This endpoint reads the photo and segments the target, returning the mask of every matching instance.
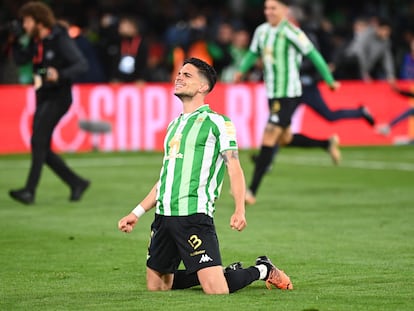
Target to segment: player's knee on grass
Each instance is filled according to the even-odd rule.
[[[229,289],[226,280],[224,276],[223,269],[221,266],[215,266],[213,267],[209,267],[201,269],[197,273],[200,284],[205,294],[229,294]]]
[[[147,268],[147,289],[150,291],[164,291],[169,290],[172,288],[173,278],[173,274],[162,274],[156,271],[149,268]]]

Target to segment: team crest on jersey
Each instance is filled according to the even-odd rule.
[[[169,144],[169,150],[167,158],[168,159],[184,158],[182,153],[179,153],[181,142],[182,134],[178,133],[173,136],[173,138],[169,141],[168,146]]]
[[[274,61],[273,53],[273,49],[269,47],[265,47],[264,49],[263,56],[265,62],[269,62],[273,63]]]

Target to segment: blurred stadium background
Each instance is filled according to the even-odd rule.
[[[209,100],[214,109],[233,118],[240,133],[240,144],[243,149],[255,148],[259,145],[267,108],[261,82],[260,63],[246,76],[249,84],[235,85],[230,82],[236,61],[225,57],[227,48],[237,31],[245,31],[242,43],[246,49],[254,28],[264,20],[262,0],[203,1],[132,1],[128,0],[58,1],[48,0],[48,4],[53,8],[58,18],[68,23],[72,34],[84,48],[89,47],[88,59],[91,65],[88,74],[82,76],[73,89],[74,101],[71,111],[59,127],[54,138],[55,149],[62,151],[86,151],[98,148],[106,151],[129,150],[160,150],[165,127],[170,119],[180,111],[180,106],[170,93],[168,84],[172,79],[176,59],[174,52],[177,46],[187,49],[192,41],[200,39],[210,46],[214,46],[217,53],[209,56],[220,75],[221,82]],[[408,90],[413,89],[414,65],[414,2],[399,0],[346,1],[342,2],[297,0],[295,6],[301,9],[304,24],[318,35],[321,53],[336,69],[333,74],[344,84],[339,92],[333,93],[321,85],[321,90],[330,108],[337,109],[348,107],[356,108],[363,104],[368,107],[378,124],[385,123],[412,105],[412,99],[398,95],[385,82],[383,72],[379,71],[374,83],[364,83],[359,78],[340,70],[343,51],[353,36],[354,25],[361,17],[374,26],[378,18],[387,18],[392,24],[391,45],[395,72],[400,86]],[[15,35],[10,22],[16,19],[18,8],[26,1],[5,0],[0,3],[0,90],[2,97],[0,120],[3,144],[0,153],[24,153],[29,151],[30,120],[34,107],[32,88],[27,86],[31,82],[30,66],[15,66],[10,50],[10,43]],[[414,136],[414,121],[409,118],[395,127],[388,136],[382,136],[361,120],[342,121],[331,123],[324,120],[304,105],[294,120],[295,129],[316,138],[325,138],[337,133],[340,137],[342,145],[384,145],[410,143]],[[127,15],[137,21],[138,28],[148,47],[147,53],[137,76],[123,81],[113,71],[114,60],[110,52],[119,35],[117,28],[120,19]],[[104,135],[90,135],[79,128],[78,123],[83,120],[99,120],[112,124],[112,131]],[[130,82],[139,81],[147,84],[139,88],[131,87]],[[406,58],[408,62],[406,71],[409,75],[403,73]],[[125,82],[115,86],[110,82]]]

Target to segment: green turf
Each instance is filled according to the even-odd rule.
[[[217,205],[216,222],[224,263],[240,260],[248,267],[258,255],[266,254],[291,277],[295,287],[294,291],[267,290],[262,282],[256,282],[247,288],[229,296],[205,296],[199,288],[181,291],[157,293],[147,292],[145,286],[145,260],[151,214],[145,215],[132,234],[127,235],[117,231],[117,220],[130,211],[152,186],[158,175],[161,158],[160,153],[99,153],[64,155],[68,162],[78,171],[92,180],[92,186],[80,203],[68,203],[69,190],[45,167],[34,206],[24,206],[14,202],[7,195],[8,189],[22,186],[28,170],[29,155],[0,156],[0,310],[283,310],[414,310],[414,148],[408,147],[347,148],[343,150],[344,161],[340,167],[332,166],[328,155],[318,150],[287,149],[282,151],[273,169],[265,178],[258,196],[258,203],[247,210],[248,227],[241,233],[230,230],[228,224],[233,208],[226,178],[222,196]],[[240,156],[248,181],[252,172],[248,151],[243,151]]]

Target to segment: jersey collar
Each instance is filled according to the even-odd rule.
[[[199,108],[194,111],[196,112],[203,112],[209,110],[210,110],[210,108],[208,104],[205,104],[199,107]]]
[[[188,116],[188,117],[193,115],[196,114],[206,111],[210,110],[210,108],[208,104],[205,104],[199,107],[194,111],[186,116]],[[184,116],[184,113],[181,113],[181,116]],[[186,118],[187,120],[187,117]]]

